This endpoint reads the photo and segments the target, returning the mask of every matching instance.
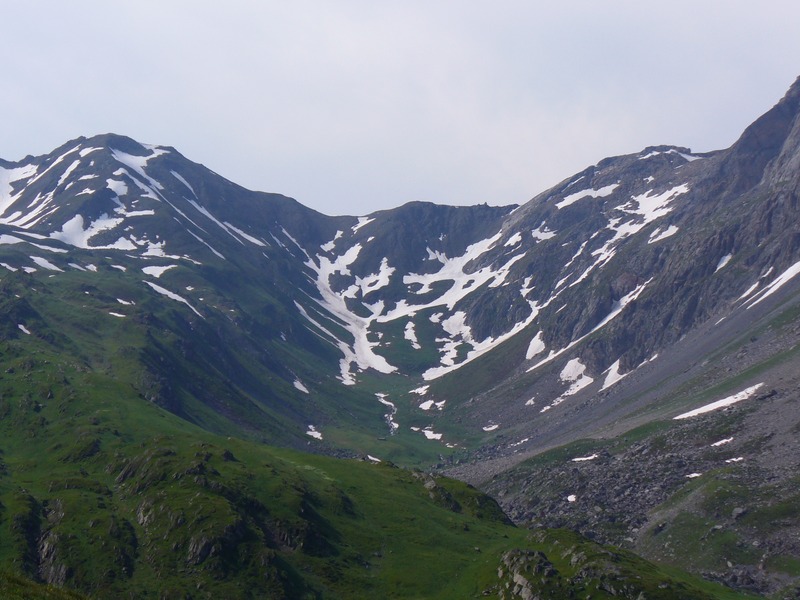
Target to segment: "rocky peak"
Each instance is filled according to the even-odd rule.
[[[734,185],[732,189],[746,190],[760,182],[769,163],[785,152],[787,142],[791,140],[791,146],[796,150],[800,136],[797,132],[800,109],[800,76],[779,102],[747,128],[738,140],[729,150],[729,158],[724,169],[724,174],[731,179]]]

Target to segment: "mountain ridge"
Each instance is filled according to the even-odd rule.
[[[543,507],[512,482],[538,455],[584,439],[599,440],[624,457],[622,437],[642,427],[660,427],[706,401],[732,396],[759,383],[775,391],[768,401],[744,399],[772,424],[781,410],[796,419],[794,319],[800,296],[800,233],[796,227],[800,176],[800,77],[774,107],[754,122],[729,149],[700,153],[678,146],[650,146],[637,153],[605,158],[520,205],[453,207],[417,202],[363,216],[327,216],[282,195],[246,190],[165,146],[144,145],[114,133],[72,140],[49,154],[0,164],[0,260],[6,316],[2,334],[10,352],[69,353],[85,371],[116,379],[130,394],[215,434],[338,456],[365,457],[442,470],[504,494],[503,508],[522,519],[540,510],[552,526],[562,521],[561,507]],[[650,552],[651,547],[627,530],[604,540]],[[759,580],[759,590],[776,589],[775,577]],[[684,479],[676,477],[667,495],[679,492]],[[763,457],[780,450],[763,441]],[[791,479],[791,468],[778,476],[783,486]],[[700,455],[687,453],[686,465]]]

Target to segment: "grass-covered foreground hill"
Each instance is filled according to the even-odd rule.
[[[125,383],[74,358],[47,352],[45,345],[24,353],[15,339],[2,341],[3,370],[0,379],[0,591],[5,598],[69,598],[68,589],[96,598],[464,598],[488,596],[510,598],[563,597],[732,598],[743,597],[709,584],[669,574],[623,551],[611,550],[559,530],[532,532],[512,526],[494,501],[463,483],[368,460],[344,460],[277,449],[257,443],[210,434],[143,399]]]

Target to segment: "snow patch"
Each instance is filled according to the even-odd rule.
[[[628,373],[623,374],[619,373],[620,359],[619,359],[612,364],[606,372],[607,374],[606,378],[600,391],[602,391],[610,387],[628,375]]]
[[[671,203],[678,196],[687,193],[689,189],[686,184],[681,184],[660,194],[652,196],[653,190],[649,190],[643,194],[632,197],[630,202],[619,208],[625,212],[643,217],[645,225],[667,214],[672,211]],[[635,208],[632,203],[636,204]]]
[[[186,199],[186,201],[196,209],[200,213],[214,223],[238,242],[244,246],[244,243],[229,226],[215,217],[211,212],[196,201],[191,199]]]
[[[513,247],[520,244],[522,240],[522,235],[518,232],[510,237],[504,244],[504,247]]]
[[[395,268],[389,266],[388,262],[388,258],[384,257],[381,262],[378,273],[370,274],[363,278],[357,276],[355,279],[355,284],[342,294],[346,297],[355,297],[358,290],[361,290],[362,298],[373,292],[383,288],[389,285],[391,276],[395,272]]]
[[[419,409],[427,411],[435,407],[439,411],[443,410],[447,400],[439,401],[441,402],[436,402],[433,400],[428,400],[419,405]]]
[[[143,281],[145,283],[158,293],[163,295],[171,299],[182,303],[189,307],[194,313],[203,318],[201,314],[184,298],[179,295],[164,288],[152,282],[148,281]]]
[[[645,155],[638,158],[638,160],[644,160],[663,154],[669,155],[670,154],[675,154],[681,157],[688,162],[691,162],[703,158],[703,157],[685,153],[682,153],[677,150],[673,148],[667,151],[652,151]]]
[[[486,432],[489,432],[497,430],[499,428],[499,424],[490,424],[492,425],[485,426],[481,429]]]
[[[572,382],[572,385],[565,395],[572,395],[584,387],[592,383],[593,379],[586,374],[586,367],[581,362],[578,357],[569,361],[562,370],[559,377],[564,382]]]
[[[768,285],[752,299],[749,302],[746,306],[747,309],[752,308],[780,289],[784,285],[800,273],[800,261],[794,264],[786,270]],[[767,276],[772,270],[771,268],[770,271],[764,276],[762,278]]]
[[[597,454],[593,454],[585,457],[577,457],[570,460],[573,462],[582,462],[591,461],[597,459],[599,455]]]
[[[374,314],[369,317],[362,317],[350,311],[345,301],[345,297],[333,289],[330,282],[331,277],[337,274],[350,275],[349,267],[357,258],[362,248],[360,244],[356,244],[341,255],[332,260],[323,256],[317,256],[319,265],[310,259],[304,264],[317,273],[316,286],[321,296],[317,303],[343,323],[346,330],[353,335],[354,340],[352,346],[340,340],[325,330],[330,335],[337,341],[337,345],[345,357],[340,361],[341,381],[348,386],[356,383],[351,369],[353,362],[360,369],[372,368],[382,373],[388,374],[398,370],[383,357],[375,353],[373,348],[378,342],[371,342],[368,337],[370,324],[376,318]],[[324,330],[316,321],[311,321],[319,328]],[[309,317],[303,309],[304,316]]]
[[[567,390],[549,404],[539,411],[543,413],[557,406],[569,397],[576,394],[584,388],[593,383],[594,379],[587,374],[585,365],[581,363],[579,358],[569,360],[560,373],[559,377],[562,382],[571,384]]]
[[[0,237],[0,245],[23,243],[26,241],[18,237],[6,234],[2,234]]]
[[[419,405],[419,409],[426,411],[428,411],[434,408],[439,411],[442,411],[446,403],[446,399],[439,402],[435,402],[434,400],[428,400],[423,402]]]
[[[111,179],[107,179],[106,181],[108,189],[112,190],[118,197],[123,196],[127,194],[128,190],[127,184],[124,182]]]
[[[647,244],[652,244],[661,241],[670,237],[677,233],[679,229],[676,225],[671,225],[661,232],[661,228],[657,228],[650,236]]]
[[[759,286],[760,285],[760,281],[756,281],[753,285],[748,288],[738,299],[738,300],[742,300],[746,298],[752,294]]]
[[[310,393],[306,386],[298,379],[294,379],[293,386],[300,391],[306,394]]]
[[[81,160],[74,160],[70,165],[63,173],[59,179],[56,187],[63,185],[65,181],[69,178],[70,174],[79,166]]]
[[[612,194],[619,185],[619,183],[615,183],[601,188],[599,190],[587,189],[565,196],[561,202],[556,203],[556,207],[560,209],[564,208],[586,197],[597,198],[607,197]]]
[[[77,214],[64,224],[61,230],[50,234],[50,238],[59,240],[74,247],[85,249],[114,249],[130,251],[136,249],[136,244],[121,236],[114,244],[102,246],[89,246],[89,240],[100,233],[115,228],[123,222],[123,218],[112,218],[105,214],[101,215],[98,219],[90,223],[88,227],[84,230],[84,219],[82,215]]]
[[[226,260],[224,256],[204,240],[193,232],[188,229],[186,231],[196,239],[210,249],[214,255],[223,260]],[[164,255],[163,251],[161,251],[161,255]],[[147,253],[144,254],[147,255]]]
[[[148,181],[155,190],[163,190],[163,186],[157,181],[150,177],[145,171],[148,161],[161,155],[168,153],[168,151],[164,149],[152,147],[152,153],[147,156],[139,156],[128,154],[119,150],[111,149],[114,159],[121,163],[135,172]]]
[[[526,359],[529,360],[540,354],[547,348],[543,340],[543,331],[540,330],[536,335],[531,341],[526,352]]]
[[[366,217],[359,217],[357,225],[351,227],[353,235],[360,229],[375,220],[374,218]]]
[[[18,324],[18,328],[24,333],[28,335],[31,335],[31,332],[22,324]]]
[[[24,165],[24,166],[7,169],[0,167],[0,215],[4,214],[9,207],[18,199],[22,192],[12,195],[12,184],[18,181],[32,177],[36,174],[38,167],[35,165]]]
[[[179,265],[171,264],[173,265],[159,266],[151,266],[143,267],[142,270],[145,274],[158,278],[165,272],[170,269],[177,267]]]
[[[591,255],[597,257],[594,263],[590,265],[570,287],[576,285],[585,279],[596,268],[601,268],[613,258],[616,252],[616,246],[622,240],[637,233],[651,222],[666,215],[673,210],[671,203],[678,196],[688,191],[688,186],[682,184],[655,196],[652,189],[638,196],[634,196],[626,203],[618,208],[621,212],[634,216],[633,220],[624,222],[621,217],[612,218],[609,222],[607,228],[615,234],[604,243],[602,247],[592,251]],[[571,264],[584,248],[582,248],[564,269]]]
[[[308,425],[308,430],[304,433],[307,435],[313,438],[318,440],[322,440],[324,438],[323,437],[322,433],[318,431],[314,425]]]
[[[434,284],[450,284],[438,297],[420,304],[412,304],[406,300],[401,300],[392,306],[385,302],[361,303],[372,313],[367,316],[354,312],[346,301],[357,299],[359,292],[364,296],[389,284],[394,268],[389,266],[387,258],[382,260],[379,272],[363,278],[354,276],[354,283],[344,290],[334,289],[331,282],[335,275],[351,276],[349,267],[359,255],[363,245],[356,244],[339,256],[319,255],[305,264],[316,273],[316,285],[321,297],[317,302],[337,319],[354,338],[351,344],[339,339],[335,341],[345,356],[340,364],[342,369],[342,382],[354,384],[353,366],[362,369],[372,368],[384,373],[392,373],[397,369],[372,349],[379,343],[369,341],[374,338],[370,331],[372,324],[412,318],[421,310],[437,307],[446,307],[451,312],[459,301],[482,286],[496,287],[504,284],[513,265],[526,256],[523,252],[509,258],[503,264],[486,266],[475,272],[469,272],[469,264],[496,246],[504,233],[500,232],[492,237],[470,245],[461,256],[449,258],[445,254],[428,249],[429,258],[441,262],[441,268],[434,273],[404,275],[403,282],[418,296],[431,292]],[[524,322],[515,324],[510,331],[495,338],[489,337],[481,341],[473,340],[471,328],[465,324],[466,316],[461,310],[443,320],[444,314],[439,312],[430,317],[432,322],[441,324],[447,336],[439,338],[440,366],[431,368],[422,375],[427,380],[437,378],[473,360],[522,330],[536,318],[539,309],[535,303],[529,302],[532,311]],[[458,350],[463,344],[468,348],[466,356],[457,364],[460,354]],[[413,343],[411,330],[407,329],[408,340]],[[523,289],[521,293],[528,293],[530,289]]]
[[[375,395],[380,403],[388,407],[390,411],[383,416],[390,428],[390,435],[394,435],[399,428],[399,424],[394,419],[397,412],[396,405],[386,399],[387,394],[381,393],[376,393]]]
[[[179,181],[186,187],[187,187],[194,197],[196,198],[197,196],[191,185],[187,182],[188,181],[175,171],[171,170],[170,173]]]
[[[729,443],[733,441],[733,437],[729,438],[727,438],[723,439],[711,444],[711,447],[718,447]]]
[[[407,285],[419,284],[421,287],[415,292],[420,295],[430,292],[434,283],[452,281],[451,287],[438,298],[427,304],[415,306],[415,310],[435,306],[446,305],[451,311],[456,303],[475,289],[492,280],[495,287],[500,285],[508,274],[508,270],[512,264],[524,256],[524,254],[513,257],[504,265],[497,270],[487,267],[475,272],[470,273],[467,269],[468,264],[494,247],[503,234],[499,233],[492,237],[475,243],[467,247],[464,254],[458,257],[449,258],[442,253],[434,253],[435,258],[442,263],[442,267],[435,273],[423,274],[410,274],[403,277],[403,283]]]
[[[537,229],[532,230],[531,233],[532,237],[538,242],[541,241],[545,241],[552,238],[556,236],[556,232],[548,229],[546,226],[545,221],[542,222]]]
[[[41,257],[31,256],[31,260],[36,264],[41,267],[48,270],[60,272],[64,271],[49,261]]]
[[[727,254],[720,259],[715,269],[715,273],[723,268],[729,263],[732,258],[732,254]]]
[[[429,440],[441,440],[444,435],[441,433],[437,433],[433,431],[432,426],[429,426],[422,430],[423,435]]]
[[[673,420],[679,420],[693,417],[698,415],[703,414],[729,406],[749,398],[753,396],[757,390],[765,384],[762,382],[747,388],[742,391],[730,396],[693,410],[679,415],[673,418]]]
[[[415,325],[413,321],[409,321],[406,325],[404,332],[404,338],[410,341],[413,349],[421,349],[421,346],[418,341],[415,331]]]
[[[226,227],[233,231],[241,237],[257,246],[264,247],[268,246],[264,242],[250,235],[226,221],[223,223]]]
[[[321,245],[320,247],[323,251],[328,252],[332,251],[334,249],[336,240],[337,240],[343,235],[343,231],[337,230],[336,234],[332,240],[326,243]]]

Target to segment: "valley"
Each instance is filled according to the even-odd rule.
[[[284,196],[246,190],[165,146],[145,145],[115,133],[73,140],[47,155],[0,164],[0,574],[9,595],[47,597],[259,598],[456,597],[792,598],[800,587],[798,475],[800,294],[800,81],[728,149],[699,154],[677,146],[653,146],[631,155],[605,158],[519,206],[450,207],[418,202],[364,216],[326,216]]]

